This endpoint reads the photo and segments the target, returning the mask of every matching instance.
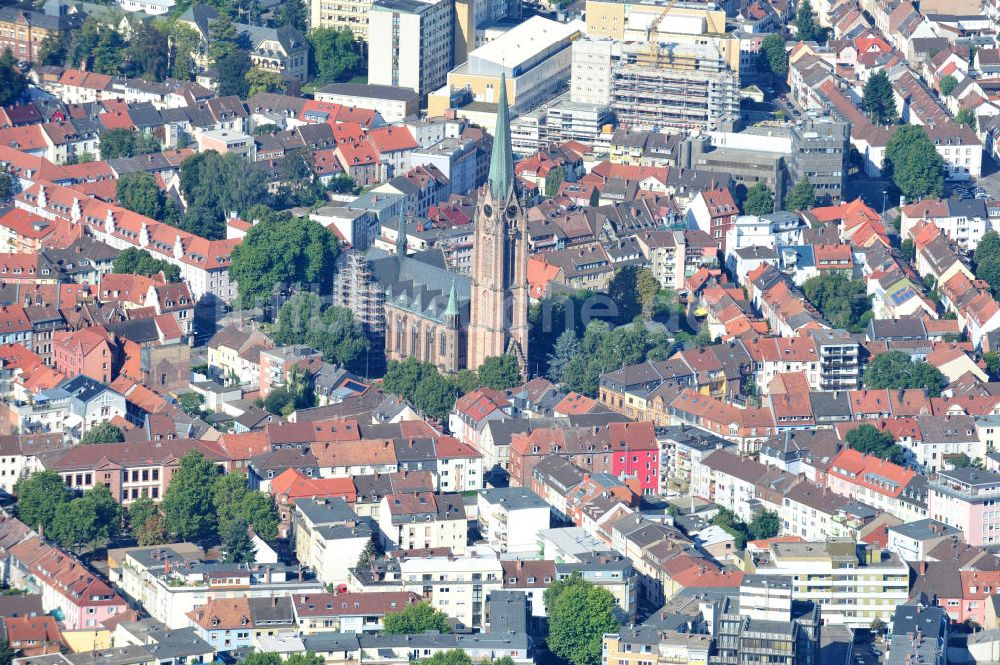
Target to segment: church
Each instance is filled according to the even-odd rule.
[[[375,339],[382,338],[386,360],[403,360],[411,356],[432,364],[445,373],[478,368],[487,357],[511,354],[516,358],[526,378],[528,354],[528,299],[526,214],[515,179],[506,83],[502,76],[496,124],[488,178],[477,194],[473,256],[471,276],[448,271],[440,250],[434,249],[407,255],[405,210],[399,217],[395,252],[371,247],[352,269],[345,263],[335,282],[334,304],[350,308]]]

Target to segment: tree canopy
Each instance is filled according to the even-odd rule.
[[[880,431],[874,426],[870,424],[864,424],[847,432],[846,439],[851,448],[865,454],[871,455],[891,462],[898,465],[904,464],[906,459],[906,451],[896,443],[892,436],[887,432]]]
[[[28,87],[28,79],[22,71],[10,48],[8,46],[0,57],[0,106],[12,105],[21,99]]]
[[[179,225],[183,229],[209,239],[220,239],[226,236],[226,220],[232,212],[248,217],[255,207],[268,201],[269,196],[263,171],[248,165],[245,157],[235,153],[221,155],[214,150],[193,154],[182,162],[180,170],[180,187],[188,207]]]
[[[324,309],[322,299],[313,292],[301,292],[295,294],[284,303],[279,311],[273,335],[276,342],[283,345],[302,344],[308,345],[323,354],[324,360],[344,366],[355,367],[357,362],[365,357],[370,348],[368,337],[349,309],[331,306]]]
[[[245,308],[264,304],[277,287],[308,289],[315,285],[321,293],[329,293],[332,286],[335,260],[339,251],[338,243],[332,233],[316,222],[306,219],[293,221],[288,216],[264,219],[248,231],[242,243],[234,249],[230,276],[238,285],[240,302]]]
[[[99,138],[99,147],[101,158],[105,160],[117,158],[129,157],[156,152],[160,150],[159,140],[153,135],[144,135],[127,128],[114,128],[103,131]]]
[[[115,274],[137,274],[149,276],[163,272],[167,280],[171,282],[177,282],[181,281],[179,268],[165,260],[153,258],[148,251],[133,247],[129,247],[118,254],[112,262],[112,269]]]
[[[384,618],[384,633],[390,635],[420,634],[432,630],[442,633],[451,633],[451,628],[446,615],[442,612],[432,607],[429,603],[422,602],[412,604],[399,611],[386,614]]]
[[[780,35],[772,34],[764,38],[761,43],[761,52],[769,70],[774,78],[784,78],[788,70],[788,56],[785,46],[785,41]]]
[[[580,343],[580,352],[562,367],[562,382],[569,389],[588,396],[597,397],[600,375],[623,366],[637,363],[647,359],[665,359],[675,347],[673,341],[661,333],[652,333],[640,322],[612,328],[604,321],[592,321],[587,327]]]
[[[802,0],[799,5],[795,22],[798,38],[802,41],[822,41],[822,29],[817,25],[816,20],[815,13],[809,0]]]
[[[816,201],[815,191],[813,186],[808,177],[804,177],[803,179],[799,180],[785,198],[784,209],[799,212],[797,211],[807,210],[813,207]]]
[[[944,161],[927,135],[923,127],[916,125],[906,125],[896,130],[887,145],[885,158],[886,170],[902,194],[910,200],[917,200],[932,196],[939,197],[944,191]]]
[[[555,196],[565,177],[565,169],[561,166],[555,166],[549,170],[544,182],[544,192],[545,196],[550,197]]]
[[[853,280],[842,271],[828,271],[805,281],[802,288],[807,298],[835,327],[845,329],[851,332],[859,332],[863,330],[872,316],[872,304],[867,295],[866,286],[863,280]]]
[[[59,474],[51,471],[40,471],[19,480],[14,487],[14,493],[17,498],[17,517],[32,529],[42,528],[50,531],[56,515],[61,508],[70,501],[71,495]]]
[[[917,388],[924,389],[932,396],[938,396],[949,381],[940,370],[925,361],[913,361],[908,354],[899,351],[891,351],[878,354],[867,364],[864,373],[864,384],[867,389],[902,389]]]
[[[165,216],[167,204],[164,192],[157,184],[154,176],[148,172],[137,171],[123,174],[117,181],[116,188],[116,198],[119,204],[132,211],[151,218],[162,221]]]
[[[615,598],[606,588],[596,586],[582,579],[575,571],[571,577],[553,583],[544,593],[544,600],[549,621],[548,648],[557,657],[572,665],[600,665],[604,634],[618,631],[621,625],[615,614]]]
[[[179,468],[175,471],[161,504],[167,531],[175,536],[184,540],[197,541],[211,537],[216,531],[218,525],[213,499],[213,485],[219,474],[219,468],[196,451],[191,451],[181,458]]]
[[[120,428],[106,421],[88,429],[83,435],[80,442],[82,444],[117,443],[124,441],[124,433]]]
[[[322,83],[345,82],[364,70],[366,64],[359,45],[350,30],[344,29],[338,30],[331,28],[316,28],[309,33],[308,40],[312,46],[313,58],[313,69],[316,79]]]
[[[939,82],[939,89],[943,97],[944,96],[949,96],[957,85],[958,81],[954,76],[949,74],[941,78]]]
[[[975,275],[977,279],[984,280],[989,286],[995,298],[1000,294],[1000,236],[995,230],[986,232],[980,240],[974,252],[975,266]]]
[[[895,123],[899,118],[891,84],[885,71],[879,71],[869,77],[864,86],[862,104],[870,119],[875,125],[889,125]]]
[[[762,182],[758,182],[748,190],[743,206],[744,213],[748,215],[764,215],[774,212],[774,194],[766,184]]]
[[[515,357],[511,355],[486,357],[478,370],[479,381],[482,385],[495,390],[504,390],[520,384],[521,380],[520,368]]]

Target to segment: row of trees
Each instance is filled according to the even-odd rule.
[[[350,309],[331,306],[325,308],[322,298],[314,292],[301,292],[292,296],[281,306],[272,335],[276,342],[283,345],[305,344],[322,353],[325,361],[351,367],[370,350],[370,344],[360,324],[355,319]]]
[[[100,484],[78,495],[68,489],[59,474],[47,471],[39,472],[19,481],[15,487],[18,518],[33,528],[42,528],[49,539],[68,549],[76,551],[108,542],[124,529],[142,545],[155,545],[176,540],[204,541],[220,538],[226,549],[228,561],[241,562],[252,561],[255,553],[247,532],[250,528],[264,540],[274,540],[277,535],[277,514],[269,495],[248,489],[245,477],[240,474],[221,474],[217,466],[196,451],[183,456],[159,507],[148,497],[138,498],[126,512],[114,499],[107,486]],[[108,430],[102,439],[117,438]]]
[[[457,397],[481,386],[502,390],[518,385],[521,381],[520,372],[516,359],[511,355],[487,357],[477,370],[463,370],[451,376],[442,375],[434,365],[410,357],[403,361],[390,361],[383,382],[383,389],[388,393],[404,397],[410,401],[428,416],[439,419],[445,419],[453,406]]]

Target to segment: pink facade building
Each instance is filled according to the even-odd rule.
[[[1000,543],[1000,474],[990,471],[968,468],[950,470],[939,470],[936,479],[928,483],[928,517],[962,530],[969,545],[978,546]]]

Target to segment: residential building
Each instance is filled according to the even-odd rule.
[[[371,84],[413,89],[421,99],[444,85],[453,63],[454,4],[445,0],[375,0],[368,15],[369,30],[368,79]]]
[[[380,504],[378,522],[386,547],[404,550],[438,548],[449,548],[456,554],[464,554],[467,548],[468,534],[468,522],[461,496],[456,494],[434,494],[427,491],[411,494],[395,494],[384,497]]]
[[[310,567],[324,584],[339,584],[346,581],[348,568],[356,564],[365,548],[373,541],[374,534],[370,523],[359,518],[341,497],[317,499],[302,498],[295,501],[291,522],[290,538],[293,544],[296,557],[300,564]]]
[[[928,482],[928,516],[932,519],[961,530],[967,543],[971,545],[985,545],[1000,542],[1000,512],[994,508],[1000,493],[1000,473],[970,468],[948,469],[939,470],[936,477]]]
[[[851,537],[817,542],[774,542],[752,562],[752,571],[766,577],[793,578],[794,598],[814,602],[821,608],[824,622],[829,625],[842,625],[858,628],[867,628],[876,617],[887,623],[897,606],[906,602],[909,596],[909,567],[895,554],[884,552],[876,547],[856,543]]]
[[[478,493],[478,517],[480,533],[490,546],[502,553],[532,553],[537,551],[539,532],[550,527],[550,507],[537,494],[526,488],[509,487],[484,489]]]

